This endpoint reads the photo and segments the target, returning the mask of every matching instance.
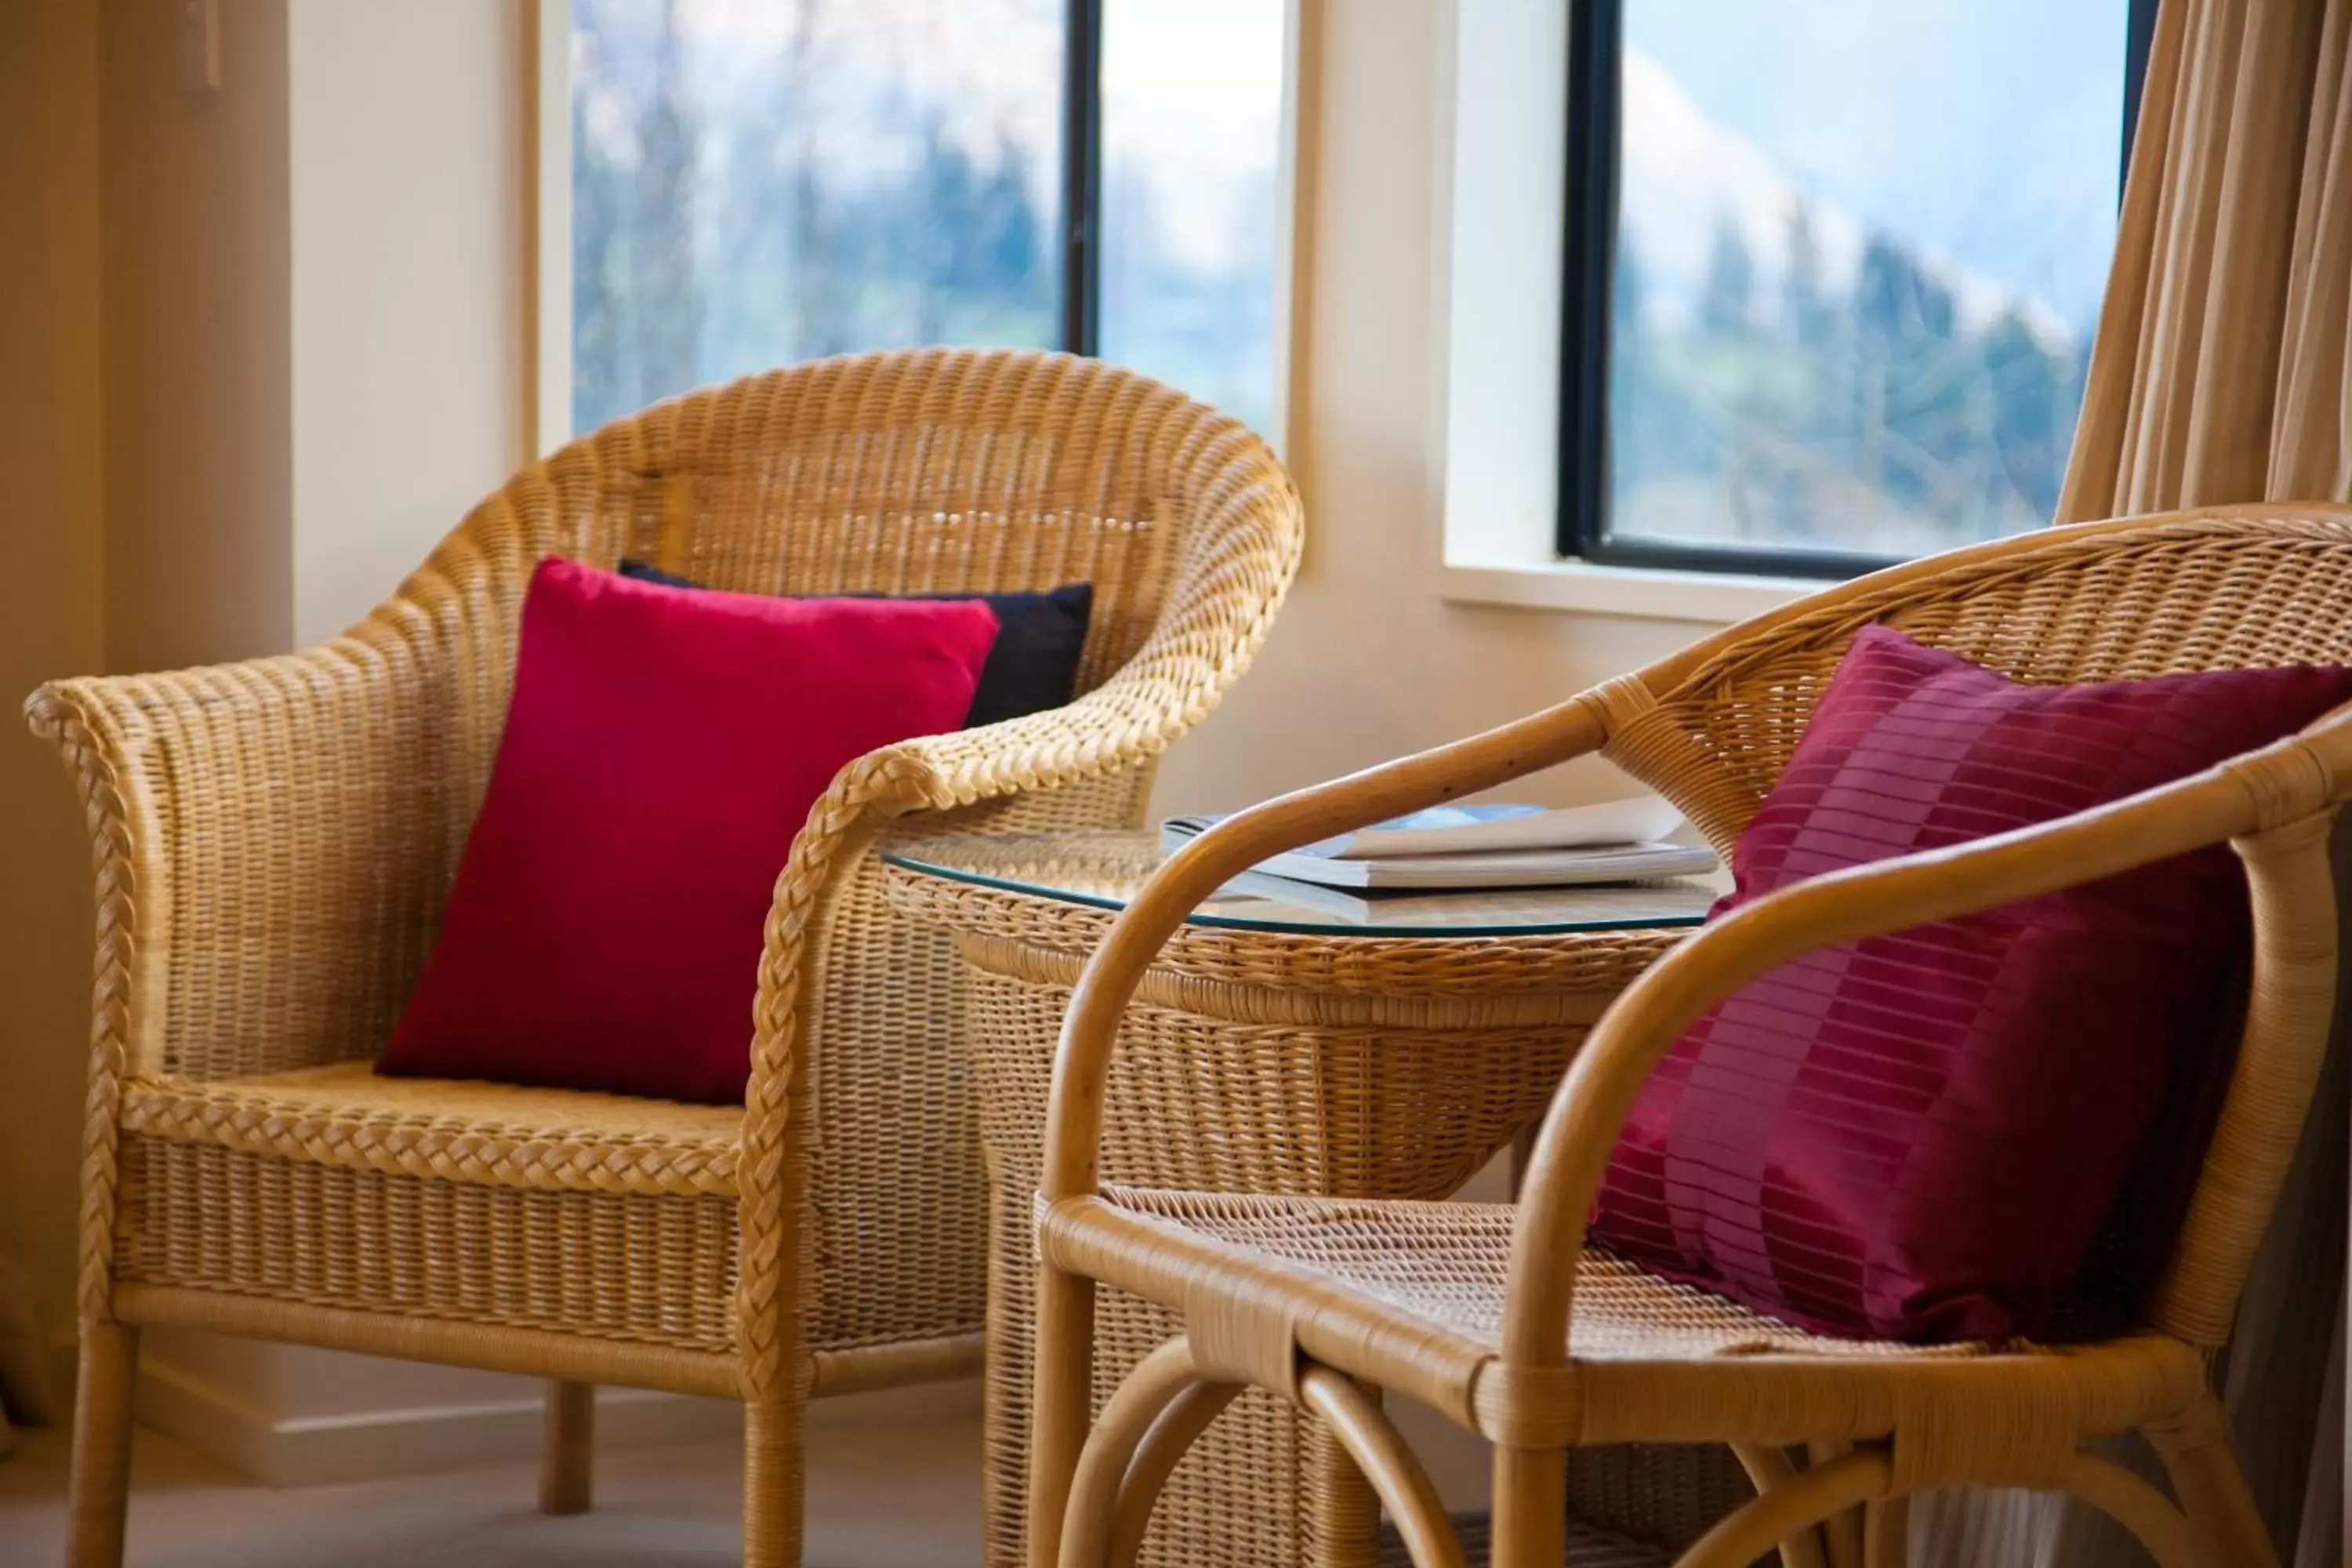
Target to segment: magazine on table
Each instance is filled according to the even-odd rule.
[[[1256,873],[1328,888],[1438,890],[1650,881],[1707,873],[1718,865],[1712,850],[1664,841],[1683,819],[1672,805],[1655,795],[1557,810],[1514,805],[1448,805],[1419,812],[1275,856],[1255,867]],[[1172,817],[1162,826],[1162,846],[1172,851],[1223,819],[1215,815]]]
[[[1628,884],[1507,887],[1481,889],[1386,890],[1333,888],[1253,871],[1232,878],[1220,891],[1226,895],[1246,895],[1271,907],[1269,918],[1281,918],[1286,908],[1373,929],[1403,926],[1590,925],[1595,928],[1699,924],[1723,890],[1710,880],[1672,879]],[[1254,909],[1225,912],[1260,913]]]

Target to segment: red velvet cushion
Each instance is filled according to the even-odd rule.
[[[838,769],[865,752],[918,734],[951,731],[962,721],[997,623],[978,602],[784,599],[640,584],[570,561],[547,560],[535,572],[524,605],[513,698],[485,799],[457,873],[437,943],[379,1066],[387,1074],[482,1079],[718,1103],[740,1100],[747,1078],[757,972],[772,892],[797,830]]]
[[[1609,1167],[1589,1232],[1596,1244],[1659,1272],[1817,1330],[1918,1342],[2037,1335],[2101,1229],[2175,1077],[2212,1037],[2210,1005],[2247,925],[2242,872],[2222,846],[2084,887],[1811,955],[1739,989],[1687,1031],[1646,1083]],[[2210,672],[2082,687],[2027,687],[1875,626],[1855,637],[1786,770],[1735,848],[1736,889],[1717,912],[1826,871],[2050,820],[2187,775],[2293,731],[2352,696],[2352,670],[2305,667]]]

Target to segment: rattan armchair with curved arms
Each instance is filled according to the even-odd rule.
[[[130,1394],[140,1325],[172,1324],[542,1375],[551,1386],[543,1506],[586,1506],[589,1384],[604,1382],[740,1398],[747,1405],[746,1561],[778,1565],[798,1559],[803,1403],[806,1397],[974,1371],[984,1310],[984,1184],[962,1052],[962,979],[948,939],[896,917],[881,897],[877,849],[896,833],[1138,824],[1160,751],[1202,716],[1249,663],[1288,586],[1303,537],[1297,492],[1265,446],[1236,422],[1130,372],[1055,354],[934,351],[849,357],[772,373],[653,406],[536,462],[472,512],[393,597],[345,637],[309,652],[170,675],[58,681],[30,699],[32,725],[58,744],[85,799],[98,872],[98,984],[82,1174],[80,1398],[72,1476],[72,1562],[112,1564],[121,1552]],[[426,952],[499,738],[527,577],[551,553],[607,564],[632,554],[721,587],[773,592],[1011,590],[1091,581],[1095,607],[1076,701],[1052,712],[894,745],[851,763],[815,805],[778,876],[759,974],[744,976],[750,1089],[740,1109],[373,1076],[370,1068]]]
[[[2352,786],[2352,710],[2203,774],[2084,814],[1974,843],[1855,868],[1786,889],[1707,927],[1634,981],[1595,1027],[1556,1093],[1516,1205],[1290,1199],[1100,1187],[1096,1168],[1104,1077],[1118,1019],[1143,966],[1184,913],[1230,874],[1274,851],[1600,751],[1672,796],[1727,849],[1780,770],[1853,633],[1878,620],[2029,682],[2133,679],[2192,668],[2352,660],[2352,508],[2233,508],[2064,528],[1948,553],[1824,592],[1505,728],[1263,805],[1173,857],[1099,949],[1075,993],[1056,1065],[1040,1220],[1041,1289],[1030,1536],[1034,1568],[1130,1562],[1159,1487],[1234,1387],[1270,1388],[1326,1416],[1375,1486],[1422,1568],[1462,1561],[1433,1489],[1367,1387],[1411,1395],[1493,1443],[1497,1568],[1560,1563],[1569,1448],[1633,1442],[1730,1445],[1759,1492],[1686,1552],[1682,1568],[1735,1568],[1778,1546],[1790,1568],[1905,1561],[1906,1499],[1933,1487],[2023,1487],[2069,1491],[2121,1521],[2169,1568],[2242,1568],[2275,1563],[2206,1380],[2308,1111],[2336,1000],[2336,919],[2328,833]],[[1584,1225],[1613,1142],[1647,1073],[1690,1023],[1735,987],[1803,952],[2008,902],[2224,841],[2243,863],[2254,910],[2252,990],[2234,1066],[2202,1165],[2167,1270],[2126,1336],[2043,1350],[1908,1346],[1814,1335],[1583,1250]],[[1187,1331],[1143,1363],[1088,1424],[1089,1329],[1097,1283],[1179,1310]],[[2174,1498],[2085,1449],[2087,1439],[2138,1429],[2164,1456]]]

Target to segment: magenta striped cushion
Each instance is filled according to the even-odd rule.
[[[2044,897],[1811,955],[1742,987],[1689,1029],[1646,1083],[1608,1170],[1589,1232],[1596,1244],[1659,1272],[1816,1330],[1917,1342],[2039,1336],[2114,1208],[2136,1154],[2212,1034],[2210,1005],[2246,931],[2243,883],[2230,850],[2220,847]],[[1875,625],[1856,636],[1786,770],[1736,846],[1736,888],[1717,912],[1823,872],[2052,819],[2178,779],[2294,731],[2352,696],[2352,669],[2311,667],[2218,671],[2080,687],[2025,686]]]

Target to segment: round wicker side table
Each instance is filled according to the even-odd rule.
[[[1384,903],[1371,921],[1286,901],[1278,887],[1245,877],[1202,908],[1161,952],[1126,1021],[1111,1075],[1103,1156],[1105,1179],[1125,1184],[1276,1194],[1441,1198],[1451,1194],[1541,1113],[1572,1052],[1611,998],[1698,920],[1713,892],[1697,882],[1652,888],[1536,890]],[[1051,1063],[1071,984],[1126,899],[1160,858],[1150,835],[1113,833],[931,840],[890,851],[885,894],[898,910],[950,929],[971,973],[968,1001],[992,1216],[985,1400],[985,1560],[991,1568],[1022,1568],[1034,1289],[1034,1203]],[[1238,1563],[1370,1568],[1380,1516],[1371,1492],[1317,1421],[1254,1390],[1234,1404],[1182,1462],[1164,1492],[1141,1557],[1156,1568]],[[1161,1309],[1107,1291],[1098,1309],[1097,1402],[1179,1325]]]

